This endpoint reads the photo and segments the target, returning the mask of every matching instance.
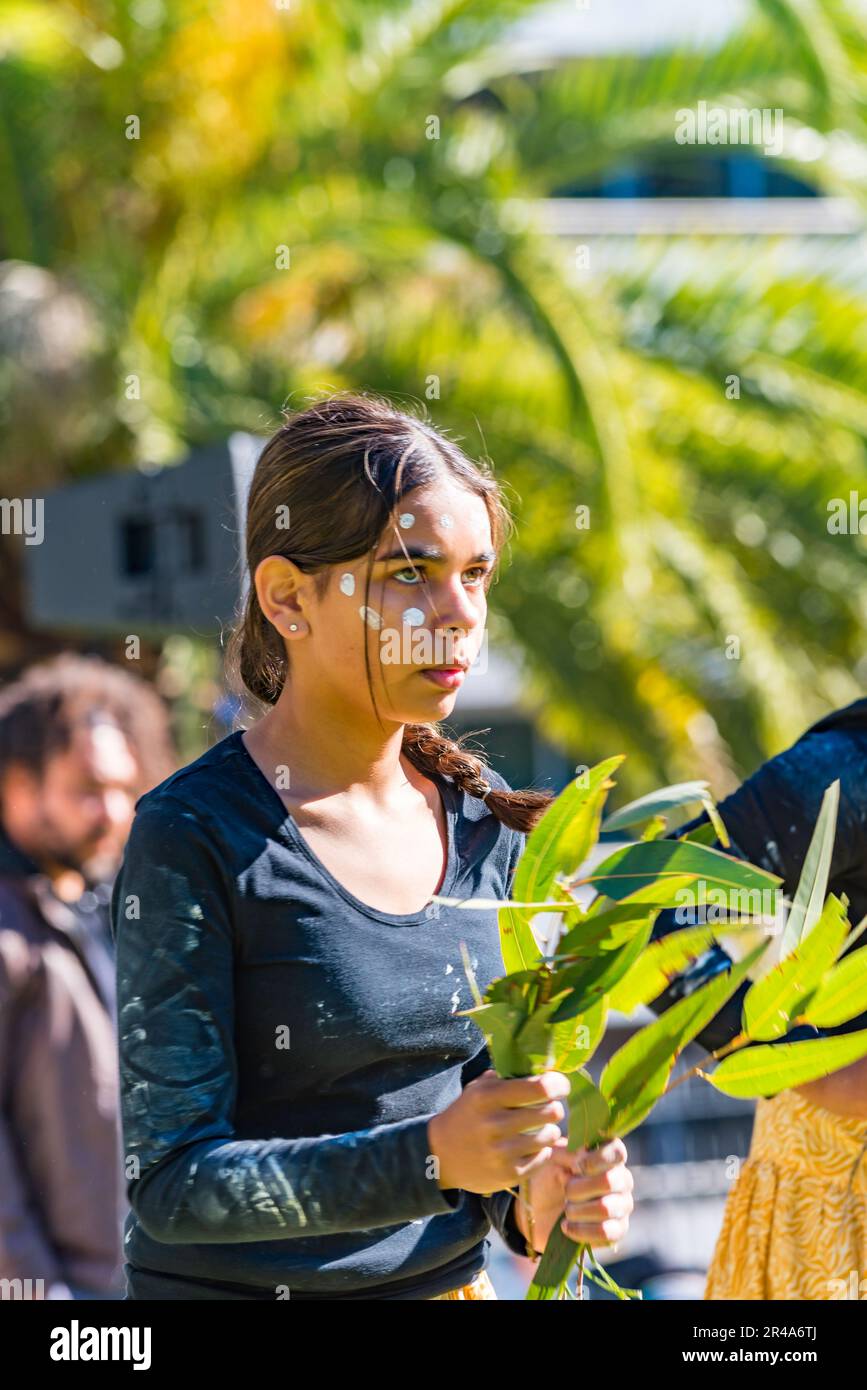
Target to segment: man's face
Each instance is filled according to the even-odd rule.
[[[42,865],[54,864],[79,870],[89,881],[110,878],[118,867],[133,817],[140,775],[138,763],[121,729],[107,721],[76,728],[69,748],[50,757],[40,778],[24,769],[10,770],[6,791],[8,831],[34,861]]]

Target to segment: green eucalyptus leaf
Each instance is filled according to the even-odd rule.
[[[722,818],[714,802],[709,797],[703,800],[702,805],[717,838],[724,848],[728,849],[730,845],[730,840]]]
[[[804,860],[793,904],[784,929],[782,955],[788,955],[811,930],[823,910],[833,849],[839,800],[840,783],[837,779],[826,789],[808,850]]]
[[[792,1017],[800,1014],[824,975],[836,959],[847,932],[848,924],[842,902],[832,893],[821,914],[809,932],[793,950],[750,988],[744,999],[742,1019],[743,1031],[753,1040],[770,1040],[784,1035],[790,1029]]]
[[[770,943],[766,939],[728,971],[676,1003],[659,1018],[636,1033],[612,1056],[601,1075],[599,1087],[611,1106],[611,1134],[624,1135],[641,1123],[663,1092],[671,1069],[678,1055],[719,1011],[736,990],[748,971]]]
[[[697,843],[712,846],[719,837],[713,823],[708,822],[700,824],[690,831],[677,837],[681,843]]]
[[[724,891],[730,904],[729,912],[754,915],[774,915],[780,877],[709,847],[691,841],[664,840],[637,843],[621,849],[583,875],[579,882],[591,884],[618,902],[656,881],[682,874],[691,874],[709,889]]]
[[[608,776],[624,761],[622,755],[604,761],[572,781],[548,807],[529,835],[515,873],[512,885],[512,895],[515,900],[539,901],[547,898],[558,875],[569,877],[577,871],[597,839],[602,806],[612,783]]]
[[[653,924],[658,914],[659,908],[640,908],[624,905],[599,916],[585,919],[560,939],[557,946],[555,959],[559,960],[570,956],[587,957],[599,952],[608,952],[621,946],[636,935],[648,921]]]
[[[568,1074],[583,1065],[591,1058],[604,1035],[608,1011],[607,996],[603,996],[582,1013],[572,1019],[553,1025],[554,1055],[554,1069]]]
[[[528,1301],[556,1299],[558,1293],[579,1255],[581,1246],[564,1234],[558,1222],[552,1229],[544,1251],[526,1295]]]
[[[509,905],[500,909],[498,913],[498,924],[502,957],[507,972],[512,973],[534,968],[542,959],[542,953],[530,926],[530,918],[535,914],[530,910]]]
[[[857,925],[851,930],[844,943],[839,956],[842,956],[846,954],[854,943],[863,933],[867,928],[867,915],[865,915]]]
[[[505,1002],[517,1005],[521,998],[526,998],[530,986],[535,984],[539,978],[539,972],[535,970],[522,970],[500,977],[489,984],[484,995],[485,1003]]]
[[[575,900],[570,891],[555,883],[548,898],[537,901],[520,901],[511,896],[506,898],[458,898],[436,894],[432,895],[431,901],[446,906],[472,911],[489,911],[509,906],[529,910],[531,915],[540,912],[563,912],[564,908],[570,910],[575,906]]]
[[[556,1011],[563,997],[561,992],[541,1006],[535,1009],[517,1031],[514,1041],[516,1059],[521,1063],[524,1075],[534,1075],[553,1069],[554,1045],[554,1029],[552,1025],[551,1015]]]
[[[667,823],[661,815],[650,820],[641,833],[640,840],[645,841],[656,839],[663,835],[667,828]]]
[[[709,785],[706,781],[690,781],[658,789],[627,804],[606,817],[601,828],[604,833],[621,830],[645,822],[680,806],[703,802],[707,797]]]
[[[724,1059],[706,1078],[719,1090],[730,1096],[745,1098],[766,1097],[821,1078],[849,1065],[867,1055],[867,1029],[831,1038],[744,1048]]]
[[[608,993],[633,965],[649,941],[653,923],[648,920],[639,926],[633,938],[614,950],[564,968],[555,973],[555,985],[558,992],[567,987],[570,992],[553,1015],[553,1021],[558,1023],[585,1011],[599,998]]]
[[[657,998],[680,973],[706,951],[716,939],[714,926],[690,927],[673,933],[658,941],[650,943],[622,980],[611,990],[610,1007],[627,1014]]]
[[[588,1074],[580,1068],[570,1075],[571,1088],[568,1099],[569,1122],[568,1127],[568,1148],[572,1153],[584,1148],[592,1148],[608,1133],[609,1105],[607,1100]]]
[[[471,1009],[458,1011],[459,1016],[471,1017],[484,1034],[494,1069],[500,1077],[507,1078],[523,1075],[520,1057],[515,1045],[515,1034],[521,1026],[525,1017],[524,1011],[504,1002],[478,1005]]]
[[[846,1022],[867,1009],[867,946],[849,955],[826,974],[808,1002],[801,1010],[798,1017],[818,1027],[832,1027]]]
[[[680,891],[695,882],[694,876],[683,875],[667,880],[662,887],[650,886],[626,898],[620,904],[604,895],[599,895],[587,910],[568,909],[564,916],[564,933],[557,944],[556,955],[557,959],[570,955],[588,955],[597,950],[611,950],[634,936],[635,932],[648,920],[653,923],[663,906],[675,904]],[[652,900],[660,897],[669,900],[663,904]]]
[[[600,891],[586,910],[586,917],[595,919],[623,909],[635,908],[637,917],[647,908],[666,908],[678,905],[678,895],[681,890],[689,887],[696,882],[698,874],[686,872],[679,874],[666,874],[664,879],[653,879],[616,900]]]

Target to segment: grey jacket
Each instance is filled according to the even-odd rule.
[[[0,1280],[33,1280],[32,1293],[11,1291],[11,1297],[43,1297],[54,1283],[110,1293],[122,1289],[121,1229],[124,1212],[116,1039],[105,956],[77,914],[52,893],[48,879],[0,832]]]

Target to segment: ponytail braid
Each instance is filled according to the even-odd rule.
[[[517,790],[504,791],[493,787],[485,779],[486,766],[483,759],[462,746],[461,742],[442,735],[433,724],[409,724],[405,726],[402,750],[412,764],[425,774],[437,773],[450,776],[461,790],[483,799],[496,818],[510,828],[526,833],[532,829],[555,796],[549,791]]]

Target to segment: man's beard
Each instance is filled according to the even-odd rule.
[[[88,886],[112,881],[116,875],[119,864],[117,856],[107,851],[103,851],[92,855],[81,863],[80,871]]]
[[[72,844],[58,830],[47,813],[41,815],[40,857],[61,867],[78,872],[89,885],[111,879],[116,871],[115,855],[106,849],[98,850],[98,841],[91,840]]]

